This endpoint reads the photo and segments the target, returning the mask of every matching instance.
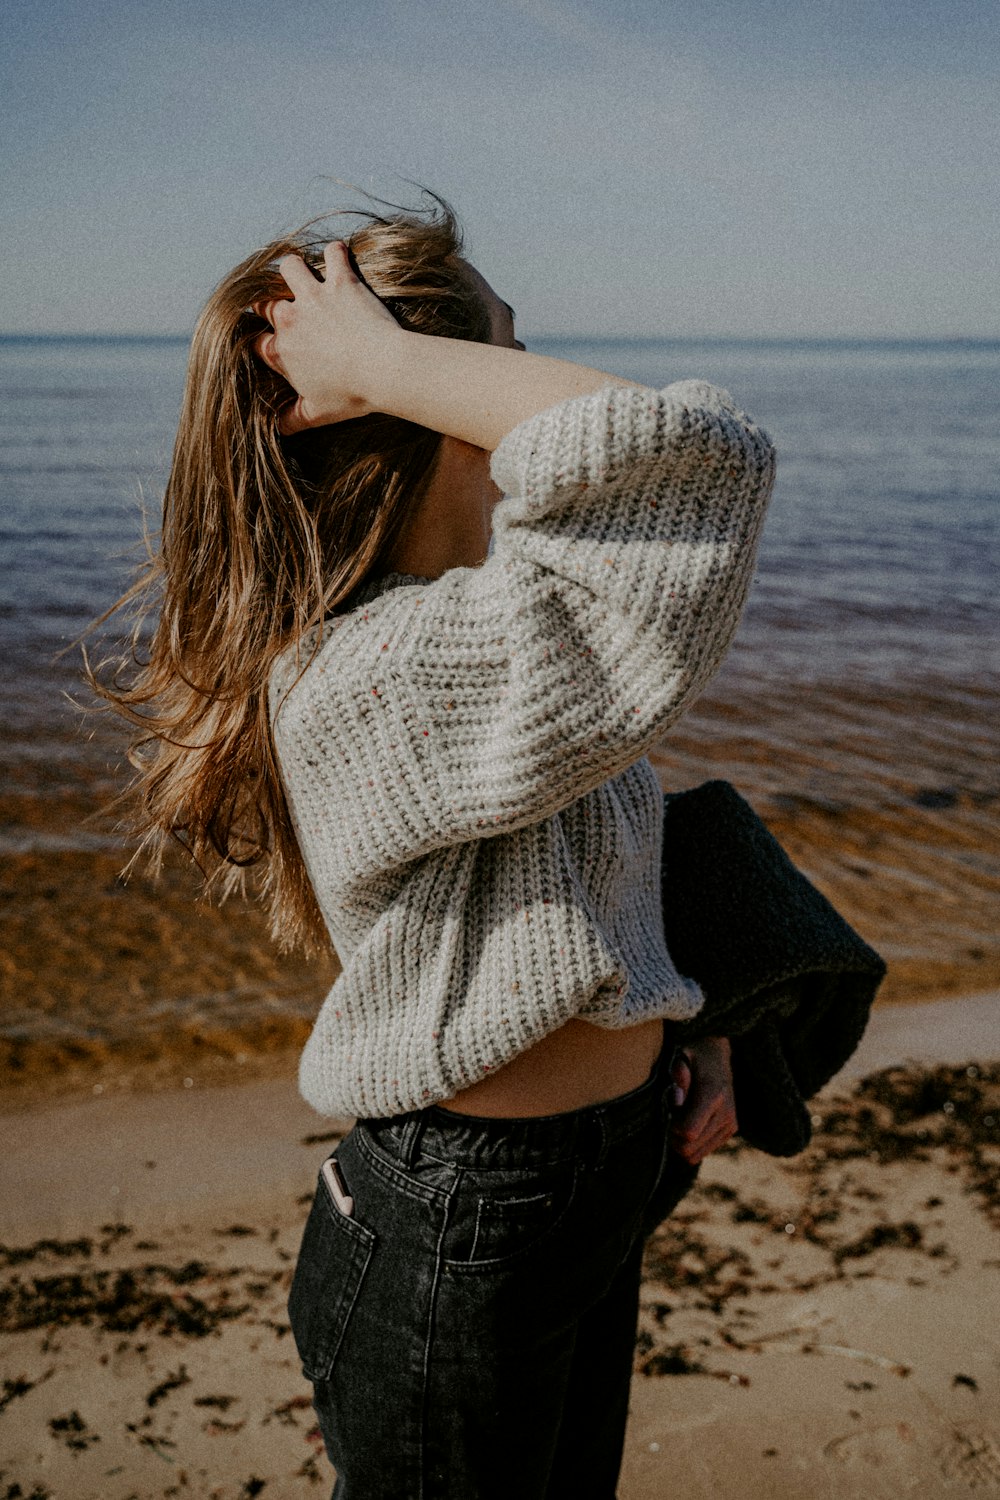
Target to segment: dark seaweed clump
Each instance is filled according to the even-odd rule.
[[[890,1223],[880,1211],[879,1167],[909,1162],[930,1162],[956,1177],[992,1223],[1000,1224],[1000,1063],[953,1066],[892,1068],[867,1077],[856,1086],[852,1098],[815,1104],[813,1147],[781,1169],[798,1179],[795,1209],[744,1194],[725,1182],[701,1182],[648,1240],[645,1255],[646,1282],[673,1295],[670,1302],[649,1303],[644,1309],[637,1346],[637,1368],[647,1374],[708,1374],[742,1383],[743,1377],[709,1367],[688,1343],[662,1340],[673,1313],[698,1310],[720,1320],[715,1339],[696,1338],[697,1345],[746,1350],[754,1347],[740,1321],[749,1294],[807,1290],[829,1282],[872,1275],[867,1259],[884,1250],[903,1250],[915,1257],[907,1284],[921,1287],[930,1262],[946,1275],[958,1262],[939,1236],[940,1220],[919,1221],[920,1215]],[[727,1242],[726,1222],[758,1228],[751,1253]],[[782,1245],[805,1241],[823,1252],[822,1258],[787,1263]],[[875,1222],[858,1225],[858,1204],[871,1203]],[[837,1170],[855,1160],[876,1170],[858,1174]],[[942,1207],[942,1197],[933,1194],[922,1207],[929,1212]],[[751,1148],[736,1141],[729,1149],[736,1156]]]
[[[933,1151],[945,1151],[966,1177],[968,1186],[993,1224],[1000,1228],[1000,1181],[996,1153],[1000,1140],[1000,1062],[960,1066],[890,1068],[864,1078],[855,1088],[855,1101],[824,1110],[819,1144],[824,1148],[827,1160],[847,1160],[861,1156],[883,1165],[906,1160],[929,1160]]]
[[[29,1380],[24,1377],[18,1377],[13,1380],[5,1377],[2,1382],[2,1390],[0,1390],[0,1413],[4,1410],[12,1401],[29,1393],[38,1382]]]
[[[689,1291],[697,1294],[697,1305],[719,1313],[732,1296],[744,1297],[759,1286],[756,1270],[750,1258],[740,1249],[719,1244],[698,1233],[694,1226],[698,1213],[683,1213],[666,1220],[646,1245],[645,1274],[647,1278],[661,1283],[673,1292]]]
[[[176,1334],[199,1337],[214,1333],[222,1323],[241,1317],[249,1308],[249,1303],[234,1301],[228,1282],[241,1273],[236,1270],[211,1269],[198,1260],[180,1266],[150,1265],[114,1271],[82,1271],[22,1280],[17,1276],[0,1291],[0,1332],[13,1333],[50,1326],[97,1325],[108,1331],[132,1333],[140,1329],[151,1329],[165,1335]],[[204,1290],[192,1291],[192,1283],[206,1284]]]
[[[62,1441],[71,1451],[80,1452],[84,1451],[93,1444],[100,1441],[100,1435],[93,1432],[76,1409],[65,1415],[51,1418],[48,1423],[49,1429],[54,1438]]]

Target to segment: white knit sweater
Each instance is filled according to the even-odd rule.
[[[343,968],[318,1017],[301,1059],[300,1092],[323,1115],[386,1116],[429,1105],[475,1083],[573,1016],[613,1029],[656,1017],[689,1018],[703,1002],[698,987],[678,974],[665,947],[660,900],[662,793],[645,753],[706,685],[733,637],[749,584],[775,464],[770,442],[719,389],[689,380],[663,389],[608,387],[541,412],[506,435],[492,457],[492,474],[506,496],[494,510],[492,554],[482,567],[452,569],[434,582],[392,575],[366,587],[324,630],[321,647],[304,671],[294,650],[279,660],[271,680],[271,715],[285,790],[309,876]]]

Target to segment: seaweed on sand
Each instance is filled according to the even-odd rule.
[[[895,1067],[870,1075],[857,1083],[852,1101],[834,1104],[822,1114],[822,1143],[827,1161],[842,1161],[862,1157],[882,1165],[908,1160],[929,1161],[932,1150],[944,1150],[965,1176],[968,1191],[976,1197],[991,1223],[1000,1228],[1000,1062],[981,1064]]]
[[[237,1269],[211,1269],[198,1260],[178,1267],[152,1264],[129,1269],[81,1271],[24,1280],[16,1276],[0,1292],[0,1332],[11,1333],[46,1327],[76,1324],[97,1325],[107,1331],[134,1332],[141,1328],[155,1330],[164,1335],[178,1334],[199,1337],[214,1333],[222,1323],[241,1317],[250,1305],[234,1301],[228,1282],[242,1273]],[[204,1294],[191,1289],[193,1283],[208,1283]]]

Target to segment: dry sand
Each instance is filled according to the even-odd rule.
[[[735,1143],[708,1162],[696,1191],[650,1241],[621,1500],[746,1500],[747,1496],[890,1497],[1000,1493],[1000,1202],[1000,1087],[997,994],[942,1005],[881,1009],[846,1075],[817,1102],[815,1143],[801,1158],[780,1163]],[[5,1118],[3,1352],[0,1440],[0,1500],[108,1500],[189,1495],[224,1500],[328,1494],[332,1481],[286,1322],[284,1301],[314,1173],[330,1148],[331,1128],[297,1098],[291,1066],[284,1077],[231,1087],[111,1093],[21,1109]],[[909,1058],[913,1064],[858,1085],[859,1076]]]

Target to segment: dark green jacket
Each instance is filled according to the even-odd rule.
[[[678,971],[697,980],[707,997],[699,1015],[675,1028],[679,1044],[708,1035],[727,1035],[731,1039],[735,1099],[740,1133],[748,1143],[774,1155],[791,1156],[809,1144],[811,1127],[806,1101],[835,1074],[859,1044],[886,964],[797,868],[751,807],[728,782],[715,779],[689,792],[665,795],[662,887],[665,937]],[[697,1171],[676,1157],[674,1179],[678,1200],[693,1182]]]

